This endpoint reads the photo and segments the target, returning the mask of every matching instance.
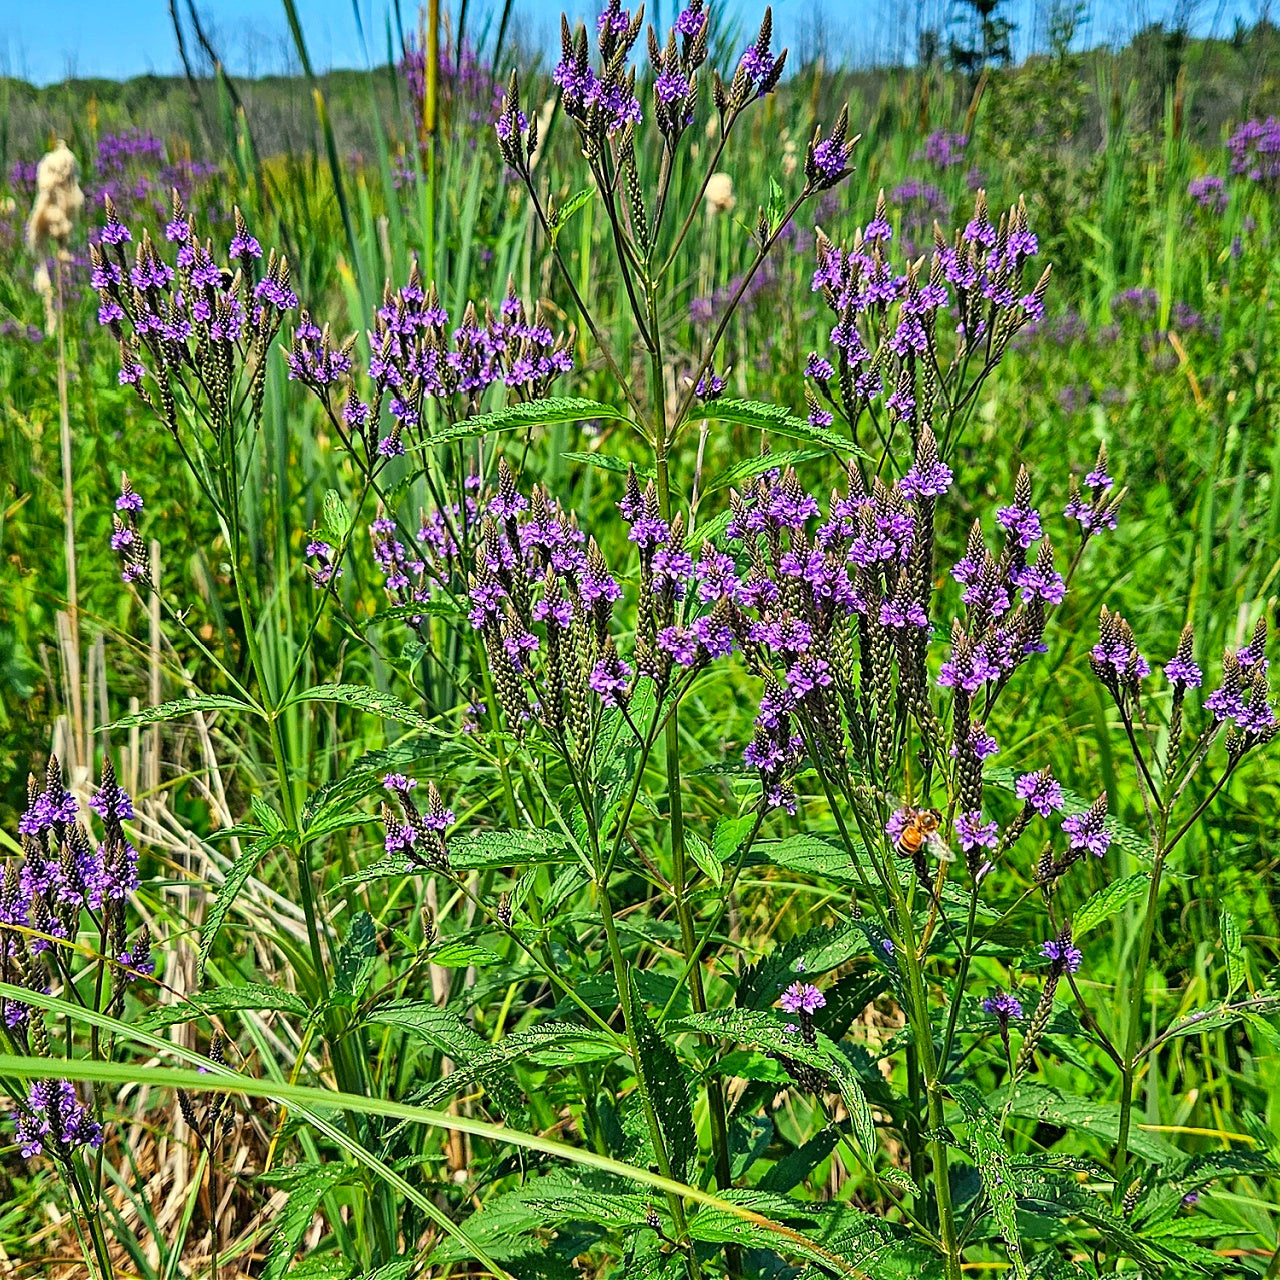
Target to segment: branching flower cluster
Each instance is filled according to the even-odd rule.
[[[93,835],[64,779],[57,757],[51,757],[42,779],[30,778],[27,808],[18,823],[22,858],[7,860],[0,875],[0,980],[38,994],[59,993],[82,1004],[80,977],[96,974],[103,1012],[119,1014],[128,985],[154,973],[150,935],[145,923],[130,935],[128,903],[138,887],[138,855],[122,825],[135,817],[131,798],[118,783],[109,759],[89,805],[101,826],[101,837]],[[36,1081],[14,1118],[22,1153],[29,1158],[42,1153],[63,1162],[79,1147],[101,1145],[102,1126],[67,1081]],[[18,1050],[42,1057],[53,1056],[45,1014],[31,1003],[0,995],[0,1022]],[[82,964],[80,939],[89,936],[92,960]]]
[[[120,355],[119,383],[132,387],[177,437],[186,423],[177,401],[180,394],[187,406],[197,402],[196,388],[203,391],[213,412],[211,427],[234,407],[240,372],[248,371],[247,400],[256,419],[265,393],[266,357],[286,313],[297,306],[287,261],[271,250],[263,263],[263,250],[236,210],[233,235],[223,258],[210,241],[200,242],[175,190],[172,215],[164,236],[176,249],[172,265],[146,231],[136,243],[108,197],[100,243],[91,247],[92,283],[100,298],[98,320],[119,341]]]
[[[406,453],[404,437],[421,442],[429,433],[426,405],[433,401],[447,423],[474,415],[491,386],[504,386],[516,401],[544,398],[555,378],[572,370],[571,336],[554,334],[540,305],[529,316],[511,284],[496,316],[486,302],[482,320],[474,304],[469,304],[458,325],[451,328],[434,283],[424,290],[416,262],[411,268],[408,283],[394,292],[388,282],[374,329],[367,334],[371,357],[368,369],[369,399],[362,399],[352,375],[353,338],[335,346],[327,326],[322,330],[305,312],[293,333],[288,375],[318,393],[331,413],[330,388],[346,386],[339,413],[344,437],[359,441],[367,458],[373,463]],[[389,431],[382,435],[384,417],[390,419]]]

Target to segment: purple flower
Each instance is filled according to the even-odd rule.
[[[1039,556],[1034,564],[1025,566],[1011,575],[1011,582],[1019,589],[1022,601],[1028,603],[1037,598],[1048,604],[1060,604],[1066,596],[1065,578],[1053,568],[1051,560],[1044,564]]]
[[[783,994],[780,1000],[781,1009],[790,1014],[802,1014],[810,1016],[818,1010],[826,1006],[826,998],[816,986],[795,981]]]
[[[385,832],[384,849],[389,854],[411,851],[418,835],[410,823],[400,821],[388,807],[384,807]]]
[[[115,511],[142,511],[142,494],[136,493],[128,486],[123,486],[120,497],[115,499]]]
[[[1111,844],[1111,835],[1106,826],[1107,803],[1105,795],[1086,811],[1065,817],[1062,822],[1062,830],[1068,835],[1070,848],[1088,852],[1099,858],[1104,856]]]
[[[630,25],[631,17],[629,10],[621,9],[616,3],[611,3],[597,16],[597,33],[602,34],[609,32],[616,34],[624,34]]]
[[[1029,506],[1017,503],[997,509],[996,522],[1008,534],[1009,538],[1024,550],[1043,536],[1040,515],[1035,509]]]
[[[824,383],[830,381],[835,375],[835,370],[831,363],[813,351],[809,356],[804,371],[804,376]]]
[[[262,247],[257,239],[246,231],[237,232],[230,243],[228,250],[228,258],[245,260],[262,258]]]
[[[812,158],[814,170],[821,182],[828,183],[835,183],[846,169],[848,160],[853,144],[831,137],[821,141],[814,146]]]
[[[657,636],[657,647],[670,655],[674,662],[684,667],[692,667],[698,660],[698,646],[696,638],[689,629],[673,625],[660,631]]]
[[[655,93],[660,102],[667,104],[682,101],[689,96],[692,89],[688,80],[681,72],[677,63],[665,68],[655,81]]]
[[[1020,1001],[1010,993],[998,992],[994,996],[985,998],[981,1003],[981,1007],[984,1012],[995,1016],[1005,1023],[1012,1021],[1020,1021],[1024,1016],[1024,1011]]]
[[[391,792],[407,796],[412,789],[416,787],[417,783],[415,779],[409,778],[403,774],[389,773],[384,777],[383,784],[384,788]]]
[[[954,821],[955,833],[961,844],[962,849],[966,852],[978,847],[994,849],[998,841],[999,828],[995,821],[983,824],[981,811],[976,810],[959,814]]]
[[[982,644],[972,648],[966,645],[955,647],[951,659],[942,663],[937,681],[939,687],[954,688],[958,687],[971,694],[976,692],[984,684],[1000,677],[1000,669],[991,659]]]
[[[502,112],[496,117],[495,126],[498,137],[506,142],[512,135],[513,129],[523,133],[528,129],[529,121],[526,113],[522,110],[516,112],[514,119],[508,112]]]
[[[904,496],[914,500],[927,496],[932,497],[941,496],[946,493],[952,482],[953,474],[947,466],[935,457],[931,460],[917,460],[902,478],[899,487]]]
[[[1083,959],[1082,952],[1070,941],[1059,938],[1044,942],[1039,953],[1052,961],[1055,969],[1059,971],[1073,974],[1079,970]]]
[[[1202,682],[1202,673],[1197,664],[1193,661],[1176,656],[1165,664],[1164,670],[1166,678],[1176,687],[1187,688],[1195,688],[1200,686]]]
[[[1061,785],[1050,775],[1048,768],[1039,771],[1025,774],[1018,778],[1015,785],[1015,794],[1043,817],[1048,817],[1052,811],[1062,809],[1063,799]]]
[[[685,37],[692,38],[698,35],[707,19],[706,15],[692,5],[681,10],[674,25],[676,32]]]
[[[1202,208],[1218,214],[1224,211],[1229,201],[1223,179],[1215,175],[1207,174],[1190,180],[1186,193]]]
[[[80,1146],[99,1147],[102,1142],[102,1128],[76,1094],[74,1087],[68,1080],[37,1080],[31,1084],[26,1102],[26,1109],[13,1112],[16,1140],[24,1158],[31,1159],[43,1153],[65,1157]]]
[[[130,795],[120,786],[113,769],[104,773],[101,783],[89,800],[89,807],[104,821],[122,822],[132,820],[135,815],[134,807]]]
[[[594,665],[589,677],[589,686],[606,702],[620,704],[624,699],[632,669],[618,657],[610,645],[604,656]]]

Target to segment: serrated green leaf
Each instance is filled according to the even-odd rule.
[[[1119,1108],[1114,1104],[1086,1098],[1027,1081],[1021,1081],[1014,1086],[1009,1110],[1011,1115],[1038,1120],[1087,1133],[1112,1146],[1119,1138]],[[1149,1161],[1162,1162],[1177,1158],[1178,1152],[1172,1144],[1135,1126],[1129,1135],[1130,1149]],[[992,1105],[998,1108],[1004,1101],[1008,1089],[1002,1087],[992,1099]]]
[[[685,837],[686,849],[699,868],[712,884],[719,886],[723,883],[723,866],[716,856],[711,846],[697,833],[686,830]]]
[[[333,489],[328,489],[324,495],[323,506],[324,525],[334,542],[339,544],[343,542],[351,530],[351,518],[339,493]]]
[[[968,1125],[972,1152],[991,1211],[1005,1246],[1015,1278],[1026,1280],[1027,1268],[1017,1224],[1017,1206],[1010,1170],[1008,1151],[997,1116],[986,1106],[976,1088],[969,1084],[957,1083],[951,1087],[950,1093],[963,1112]]]
[[[440,739],[415,739],[363,755],[341,770],[338,777],[315,790],[303,808],[301,819],[304,829],[309,827],[334,806],[356,800],[372,791],[382,791],[382,778],[389,772],[405,772],[413,765],[425,760],[438,758],[442,750]]]
[[[554,215],[549,228],[549,237],[552,247],[556,245],[559,235],[574,215],[591,202],[595,193],[594,188],[585,188],[576,192],[561,205],[554,209]]]
[[[1271,1016],[1280,1010],[1280,992],[1259,992],[1248,999],[1234,1003],[1222,1002],[1189,1012],[1178,1019],[1159,1037],[1160,1041],[1219,1030],[1256,1015]]]
[[[696,1132],[693,1119],[688,1074],[674,1051],[659,1033],[642,1008],[639,989],[633,983],[632,1014],[639,1054],[635,1067],[642,1080],[662,1131],[674,1178],[687,1180],[697,1153]]]
[[[781,470],[825,457],[826,450],[812,448],[778,453],[767,453],[741,460],[710,479],[702,488],[702,494],[708,494],[726,487],[737,485],[743,481],[776,469]]]
[[[567,451],[560,454],[564,459],[580,463],[617,474],[626,475],[633,468],[639,478],[646,480],[655,478],[657,472],[651,467],[622,460],[600,452],[581,452]]]
[[[759,1185],[761,1190],[785,1194],[804,1181],[834,1150],[839,1141],[839,1133],[834,1127],[828,1127],[821,1130],[799,1146],[794,1148],[779,1160],[760,1181]]]
[[[554,865],[572,859],[564,838],[558,831],[533,829],[502,829],[464,834],[450,838],[448,846],[451,864],[458,870],[486,870],[528,865]]]
[[[689,545],[699,547],[705,542],[716,543],[718,539],[723,537],[732,519],[732,511],[727,509],[722,511],[710,520],[699,522],[689,533]]]
[[[757,818],[749,813],[740,817],[723,817],[717,821],[712,840],[712,850],[715,857],[720,863],[725,863],[736,854],[756,824]]]
[[[484,967],[502,963],[502,958],[491,950],[472,944],[460,942],[447,942],[432,952],[430,956],[431,962],[439,966],[451,968]]]
[[[1115,881],[1091,896],[1071,919],[1073,934],[1078,938],[1129,904],[1147,894],[1150,881],[1150,873],[1142,872]]]
[[[410,605],[389,605],[372,614],[369,619],[369,625],[389,620],[400,620],[425,616],[429,617],[464,618],[467,611],[451,598],[445,597],[439,599],[416,602]]]
[[[506,1075],[514,1065],[564,1066],[618,1057],[620,1050],[619,1042],[599,1029],[570,1023],[552,1022],[515,1033],[492,1045],[482,1042],[482,1046],[468,1053],[456,1072],[455,1076],[431,1086],[430,1096],[443,1100],[474,1079],[484,1080],[495,1074]]]
[[[851,440],[829,429],[815,428],[805,419],[794,416],[786,408],[761,402],[730,399],[719,399],[691,407],[688,417],[692,420],[726,421],[752,427],[785,436],[809,440],[830,450],[868,458],[867,454]]]
[[[820,925],[790,938],[753,966],[744,967],[738,985],[735,1004],[744,1009],[766,1009],[774,1004],[785,987],[802,978],[807,980],[839,967],[866,950],[865,936],[855,924],[847,923],[834,926]]]
[[[335,703],[354,707],[425,730],[433,728],[431,721],[395,695],[362,685],[344,684],[317,684],[290,697],[287,705],[309,702]]]
[[[359,911],[353,918],[347,935],[339,948],[336,960],[334,976],[334,989],[338,992],[353,996],[360,995],[372,974],[375,961],[377,942],[376,927],[370,914],[366,911]]]
[[[286,825],[282,819],[270,805],[262,798],[256,796],[251,799],[251,809],[260,827],[265,835],[277,838],[286,831]]]
[[[429,1098],[442,1101],[461,1089],[480,1083],[495,1106],[509,1122],[517,1122],[525,1116],[524,1101],[516,1084],[507,1071],[496,1069],[489,1057],[491,1046],[453,1011],[420,1001],[396,1001],[375,1008],[365,1015],[366,1021],[400,1028],[420,1038],[436,1050],[454,1061],[455,1070],[419,1092],[415,1100],[421,1102]]]
[[[279,845],[277,836],[265,836],[241,850],[239,857],[233,862],[207,911],[201,930],[201,937],[197,963],[197,977],[202,979],[205,966],[214,943],[237,896],[263,857]]]
[[[742,1044],[753,1045],[810,1066],[833,1078],[843,1097],[856,1138],[868,1157],[873,1157],[877,1146],[875,1124],[861,1084],[850,1061],[830,1038],[819,1032],[815,1033],[816,1044],[807,1045],[799,1035],[787,1030],[788,1023],[771,1010],[722,1009],[669,1018],[667,1025],[718,1037]]]
[[[791,1078],[785,1068],[775,1059],[755,1050],[734,1050],[724,1055],[712,1064],[711,1070],[722,1076],[777,1083],[789,1083]]]
[[[266,1262],[261,1273],[262,1280],[282,1280],[292,1261],[325,1196],[338,1186],[358,1180],[359,1174],[355,1168],[339,1163],[312,1166],[293,1188],[283,1208],[272,1218],[272,1234]]]
[[[858,873],[847,849],[835,840],[809,833],[800,833],[778,841],[756,842],[749,859],[752,864],[767,864],[817,878],[826,878],[849,884],[858,883]]]
[[[559,833],[550,831],[506,829],[451,836],[447,842],[451,868],[456,871],[493,870],[521,866],[554,865],[572,861],[573,857]],[[391,877],[428,873],[429,868],[403,855],[390,855],[343,879],[342,884],[353,885]]]
[[[437,432],[419,445],[413,446],[414,450],[436,448],[458,440],[472,438],[489,433],[599,419],[621,420],[627,417],[625,412],[609,404],[582,398],[565,397],[543,399],[515,405],[490,413],[472,416],[456,426]]]
[[[195,696],[177,699],[144,709],[118,719],[105,727],[106,732],[164,722],[180,718],[196,711],[219,710],[248,712],[258,716],[262,715],[261,709],[252,704],[228,695],[202,694]]]
[[[814,1240],[795,1227],[767,1230],[722,1209],[704,1208],[692,1217],[688,1222],[691,1238],[707,1243],[735,1244],[744,1249],[763,1248],[810,1262],[838,1275],[861,1277],[867,1275],[857,1265],[828,1245]],[[723,1197],[771,1217],[780,1214],[794,1221],[813,1222],[813,1207],[785,1197],[751,1189],[729,1189],[722,1193]]]
[[[345,809],[327,813],[305,829],[301,837],[302,843],[307,844],[338,831],[346,830],[357,826],[371,824],[380,821],[379,815],[361,810]]]
[[[305,1017],[309,1012],[306,1003],[297,995],[278,987],[253,984],[219,987],[185,1000],[150,1010],[140,1020],[141,1025],[149,1031],[186,1022],[211,1014],[222,1014],[230,1012],[280,1012]]]

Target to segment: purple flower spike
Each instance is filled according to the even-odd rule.
[[[1024,1011],[1020,1001],[1010,993],[998,992],[992,997],[985,998],[981,1005],[983,1011],[995,1016],[1005,1023],[1012,1021],[1020,1021],[1024,1016]]]
[[[1042,945],[1040,953],[1053,962],[1053,968],[1060,973],[1076,973],[1081,966],[1083,958],[1082,953],[1072,942],[1059,938],[1049,940]]]
[[[818,1010],[826,1006],[826,999],[822,992],[815,986],[797,981],[787,988],[780,999],[781,1009],[790,1014],[801,1014],[810,1016]]]
[[[85,1146],[96,1148],[102,1144],[102,1128],[76,1094],[74,1087],[68,1080],[37,1080],[30,1086],[25,1110],[14,1112],[16,1139],[24,1158],[31,1159],[43,1153],[58,1156],[66,1156],[76,1149]]]
[[[999,828],[995,821],[983,824],[981,812],[976,810],[959,814],[955,821],[955,832],[965,853],[979,847],[994,849],[998,841]]]
[[[1104,795],[1087,810],[1082,813],[1071,815],[1063,819],[1062,828],[1069,838],[1070,847],[1074,850],[1086,851],[1099,858],[1103,857],[1110,846],[1112,838],[1106,826],[1107,799]]]
[[[631,668],[618,657],[610,643],[605,653],[595,665],[589,677],[589,685],[604,701],[620,705],[625,699],[631,672]]]
[[[1176,687],[1187,688],[1195,688],[1200,686],[1202,682],[1202,672],[1196,663],[1176,656],[1164,665],[1165,675],[1169,682]]]
[[[1061,785],[1050,775],[1048,768],[1040,771],[1026,774],[1019,777],[1015,785],[1015,794],[1043,817],[1048,817],[1052,811],[1062,809],[1063,799]]]

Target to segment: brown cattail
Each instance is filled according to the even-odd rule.
[[[26,226],[25,237],[29,250],[42,258],[34,273],[33,286],[44,302],[46,317],[46,332],[53,333],[57,323],[57,302],[54,285],[45,258],[50,255],[66,261],[68,254],[67,248],[75,223],[83,210],[85,199],[79,184],[80,169],[76,158],[63,141],[59,140],[54,149],[42,157],[37,168],[37,194]]]

